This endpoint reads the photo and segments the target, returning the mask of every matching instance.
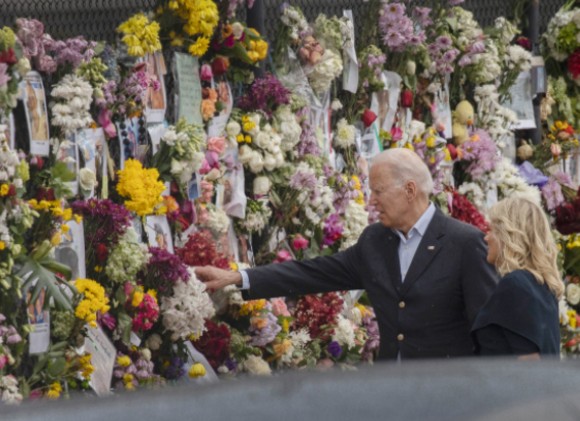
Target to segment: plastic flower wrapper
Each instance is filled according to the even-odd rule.
[[[162,0],[156,10],[156,19],[160,25],[162,39],[170,39],[170,45],[174,47],[183,47],[187,52],[193,56],[201,57],[207,52],[216,27],[219,21],[219,15],[217,6],[215,2],[211,0]]]
[[[18,86],[19,82],[31,68],[27,58],[23,57],[22,50],[16,43],[16,36],[10,27],[4,27],[0,29],[0,117],[7,117],[12,109],[17,106]]]
[[[171,181],[175,180],[179,186],[182,193],[186,190],[187,184],[191,179],[193,173],[199,170],[201,166],[203,158],[203,151],[206,135],[202,126],[186,123],[185,119],[180,119],[175,126],[170,126],[162,138],[159,149],[153,157],[151,165],[158,169],[161,179],[165,181]]]

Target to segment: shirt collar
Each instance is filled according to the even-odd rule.
[[[431,201],[429,206],[409,231],[409,237],[412,235],[413,231],[417,231],[422,237],[425,233],[436,211],[435,207]],[[397,234],[403,241],[407,240],[404,234],[398,230],[394,230]]]

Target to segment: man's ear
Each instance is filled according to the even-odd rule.
[[[408,200],[410,201],[414,199],[416,197],[417,193],[417,185],[415,181],[411,180],[406,183],[405,188],[405,192]]]

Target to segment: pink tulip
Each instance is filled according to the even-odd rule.
[[[294,250],[303,250],[309,247],[309,241],[301,235],[297,234],[292,241],[292,246]]]

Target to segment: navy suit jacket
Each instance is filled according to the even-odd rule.
[[[369,226],[364,230],[356,244],[348,249],[330,256],[304,261],[296,261],[268,265],[248,270],[250,289],[244,292],[245,298],[252,299],[356,289],[365,289],[376,313],[381,339],[379,359],[395,359],[400,351],[401,358],[434,358],[473,355],[474,346],[470,334],[470,328],[478,312],[494,290],[498,281],[496,270],[486,262],[487,251],[482,232],[471,226],[446,216],[437,210],[420,243],[405,279],[401,281],[398,253],[399,238],[392,230],[378,223]]]

